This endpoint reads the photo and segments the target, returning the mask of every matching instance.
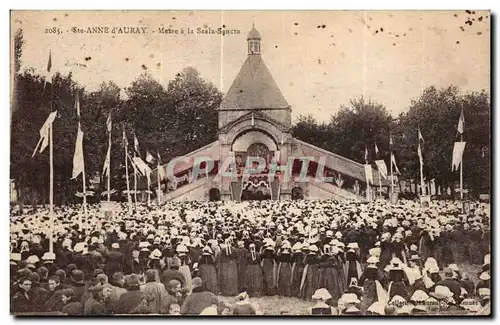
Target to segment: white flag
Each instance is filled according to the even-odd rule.
[[[378,158],[379,152],[379,150],[377,144],[375,143],[374,147],[375,145],[375,153]]]
[[[393,165],[396,171],[397,172],[395,173],[400,175],[401,174],[397,166],[394,153],[391,153],[391,162]]]
[[[108,147],[108,148],[104,164],[102,174],[104,176],[109,177],[110,173],[109,169],[110,167],[110,147]]]
[[[154,162],[154,157],[148,152],[146,152],[146,162],[151,163],[149,164],[153,164]]]
[[[452,166],[452,171],[458,170],[459,167],[462,161],[462,158],[466,142],[455,142],[454,145],[453,149]]]
[[[84,168],[83,144],[83,137],[84,133],[79,126],[78,130],[76,142],[75,147],[75,151],[73,159],[73,170],[72,179],[74,179],[83,172]]]
[[[165,178],[165,172],[164,167],[159,165],[158,167],[158,171],[160,180],[166,179]]]
[[[145,176],[151,173],[151,168],[139,157],[133,157],[132,160],[140,173],[144,176]]]
[[[366,164],[364,165],[365,169],[365,172],[366,178],[368,182],[369,183],[373,184],[373,179],[372,168],[370,164]]]
[[[49,139],[49,128],[51,128],[54,121],[57,115],[57,111],[55,111],[50,113],[47,119],[42,126],[39,132],[40,134],[40,139],[32,155],[33,158],[38,148],[40,153],[47,147]]]
[[[111,132],[112,128],[111,112],[110,112],[107,119],[107,128],[108,132]]]
[[[387,177],[387,167],[384,160],[375,160],[375,162],[377,166],[379,172],[382,178],[383,177],[385,180]]]

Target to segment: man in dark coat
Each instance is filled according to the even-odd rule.
[[[85,293],[86,292],[86,288],[84,282],[84,273],[82,270],[76,269],[72,272],[71,278],[70,276],[71,283],[69,287],[69,288],[73,289],[74,293],[74,299],[78,301],[80,301]]]
[[[166,269],[163,273],[161,279],[162,283],[167,287],[169,282],[174,279],[179,281],[180,283],[183,288],[186,284],[186,280],[184,276],[179,270],[180,265],[180,261],[177,257],[173,258],[170,267],[170,269]]]
[[[18,290],[14,295],[11,302],[11,313],[17,313],[30,312],[34,311],[33,305],[31,297],[31,291],[32,283],[29,278],[25,278],[20,280],[18,284]]]
[[[30,275],[30,279],[32,283],[31,290],[31,295],[32,301],[30,302],[34,305],[32,307],[34,311],[44,311],[44,307],[46,302],[49,297],[49,292],[44,288],[40,286],[40,277],[38,273],[33,273]]]
[[[106,269],[105,271],[108,276],[108,278],[111,278],[114,273],[117,272],[123,271],[124,263],[124,257],[123,253],[120,252],[120,247],[118,243],[113,243],[111,246],[111,250],[105,258],[106,260]]]
[[[205,308],[210,307],[217,298],[212,292],[206,291],[203,288],[203,282],[201,278],[198,277],[193,279],[192,284],[193,289],[191,294],[187,296],[183,303],[181,307],[181,315],[199,315]]]
[[[148,312],[147,307],[147,301],[144,299],[146,298],[144,294],[141,290],[139,284],[139,278],[137,274],[133,274],[125,276],[125,281],[127,292],[123,293],[120,297],[116,305],[115,314],[139,314]]]
[[[444,275],[444,279],[438,282],[436,285],[440,285],[448,287],[453,294],[453,297],[457,303],[460,299],[461,287],[460,283],[457,280],[453,279],[453,272],[450,268],[445,268],[443,271]]]

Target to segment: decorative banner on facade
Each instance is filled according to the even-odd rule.
[[[454,145],[453,150],[452,167],[452,171],[458,170],[459,167],[462,162],[462,158],[466,142],[455,142]]]

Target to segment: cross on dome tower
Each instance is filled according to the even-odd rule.
[[[260,55],[261,53],[261,37],[260,33],[256,30],[254,24],[253,25],[253,26],[247,37],[248,47],[248,55]]]

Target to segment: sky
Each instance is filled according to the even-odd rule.
[[[411,100],[418,97],[427,86],[446,87],[454,84],[464,91],[490,91],[490,14],[486,11],[338,11],[12,11],[11,16],[11,36],[19,28],[23,28],[24,42],[21,68],[34,68],[36,72],[43,73],[46,68],[49,50],[52,54],[53,69],[65,74],[71,71],[76,81],[90,90],[96,89],[103,81],[111,80],[124,89],[143,72],[148,72],[165,86],[174,78],[176,73],[189,66],[196,68],[202,76],[224,92],[228,90],[247,56],[246,37],[253,25],[261,33],[263,58],[292,109],[292,116],[294,120],[300,115],[311,114],[320,121],[326,121],[351,99],[363,96],[386,106],[393,116],[408,110]],[[73,33],[72,27],[83,29],[93,27],[147,27],[147,34],[95,34]],[[217,28],[224,26],[240,34],[225,35],[196,33],[197,28]],[[194,34],[172,35],[157,33],[160,27],[176,29],[194,29]],[[63,31],[58,35],[46,32],[54,27]]]

